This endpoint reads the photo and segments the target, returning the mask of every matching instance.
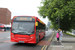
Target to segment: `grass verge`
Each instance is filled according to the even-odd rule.
[[[67,34],[71,36],[75,37],[75,35],[73,35],[69,33],[65,33],[63,34]]]

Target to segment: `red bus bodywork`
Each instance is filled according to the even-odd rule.
[[[0,31],[4,31],[4,24],[0,23]]]
[[[4,28],[4,24],[1,24],[0,22],[0,28]]]
[[[14,16],[11,23],[11,36],[10,34],[11,38],[11,42],[26,43],[30,43],[35,44],[38,42],[39,42],[39,40],[43,38],[45,35],[45,28],[44,31],[40,32],[41,31],[37,31],[40,30],[35,27],[37,27],[35,23],[34,28],[34,34],[28,35],[16,34],[15,35],[12,31],[12,27],[14,18],[20,17],[22,17],[20,16]],[[35,22],[36,24],[37,21],[42,24],[45,25],[41,20],[34,16],[27,16],[26,17],[31,17],[35,19],[34,23]],[[23,17],[25,17],[25,16],[22,16]]]

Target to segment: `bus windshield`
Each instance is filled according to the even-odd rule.
[[[12,33],[17,34],[34,34],[34,22],[13,22],[12,29]]]

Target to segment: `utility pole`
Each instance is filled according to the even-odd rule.
[[[58,29],[60,29],[60,16],[58,14]]]
[[[59,11],[58,14],[58,29],[60,29],[60,20]],[[58,7],[59,5],[59,0],[58,1]]]

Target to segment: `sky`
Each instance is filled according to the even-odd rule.
[[[38,10],[40,10],[36,7],[40,6],[40,4],[41,0],[0,0],[0,8],[8,8],[11,12],[11,18],[13,18],[13,16],[25,15],[32,16],[36,16],[46,24],[47,24],[49,20],[48,20],[47,16],[46,18],[42,18],[38,13]]]

